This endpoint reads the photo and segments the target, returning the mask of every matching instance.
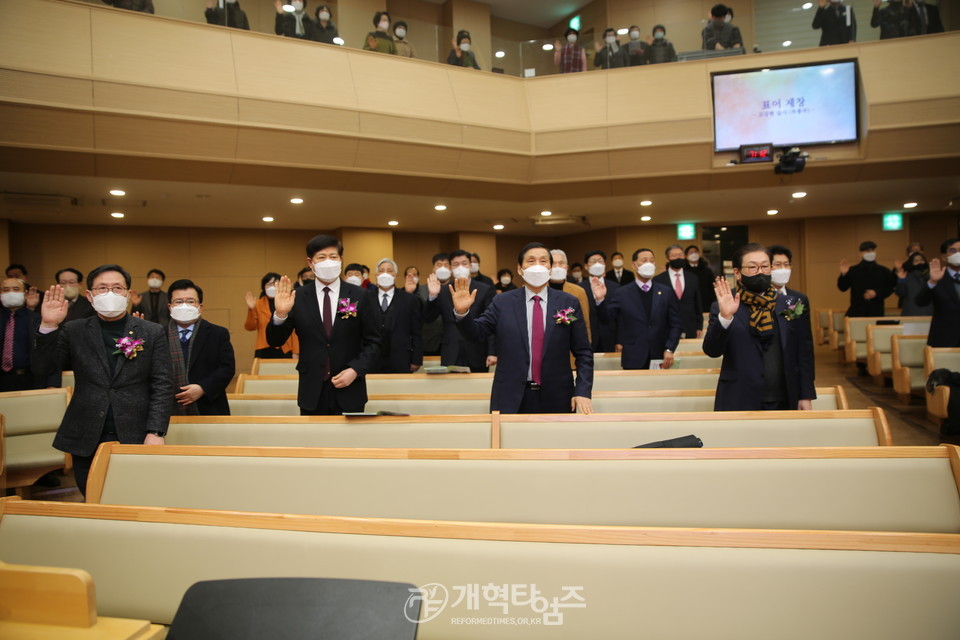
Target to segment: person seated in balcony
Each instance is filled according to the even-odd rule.
[[[285,3],[281,0],[275,0],[276,17],[275,22],[275,33],[280,36],[302,39],[313,39],[314,25],[313,21],[306,13],[306,0],[291,0],[288,4],[294,8],[294,12],[288,12],[284,10]]]
[[[656,25],[653,29],[653,37],[648,46],[645,53],[645,64],[657,64],[671,62],[676,62],[678,58],[674,45],[665,37],[665,27],[662,25]]]
[[[365,43],[363,49],[387,54],[396,55],[398,51],[393,38],[390,33],[391,16],[386,12],[377,12],[373,19],[375,30],[367,34]]]
[[[475,54],[472,50],[472,40],[469,32],[465,30],[461,30],[457,34],[453,42],[453,48],[450,52],[447,59],[447,63],[456,66],[469,67],[480,70]]]
[[[416,51],[414,47],[406,38],[409,28],[407,22],[400,20],[394,23],[393,28],[394,40],[397,50],[397,55],[410,58],[416,58]]]
[[[101,0],[106,4],[113,6],[113,7],[132,11],[155,14],[153,0]]]
[[[210,24],[224,26],[246,30],[250,30],[248,20],[245,13],[240,7],[239,0],[227,0],[218,3],[213,0],[207,0],[205,12],[206,23]],[[219,3],[221,6],[214,6]]]
[[[325,4],[321,4],[317,9],[315,13],[316,18],[314,34],[314,40],[318,42],[329,44],[339,44],[334,41],[339,37],[338,29],[331,19],[332,13],[330,7]]]

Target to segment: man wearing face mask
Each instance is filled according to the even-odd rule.
[[[397,47],[393,37],[389,34],[391,19],[389,13],[385,12],[377,12],[374,16],[373,23],[375,30],[367,34],[363,49],[382,53],[394,55],[398,53]]]
[[[383,258],[377,263],[376,288],[367,292],[371,306],[375,309],[382,341],[380,356],[371,370],[372,373],[414,373],[421,368],[423,361],[421,304],[417,296],[396,287],[397,264],[389,258]]]
[[[695,245],[690,245],[685,250],[687,263],[684,268],[697,277],[699,291],[701,298],[701,306],[705,313],[715,301],[715,295],[713,289],[714,280],[716,276],[711,268],[707,259],[701,255],[699,248]]]
[[[804,362],[809,361],[810,365],[803,369],[812,375],[815,369],[814,350],[812,335],[810,305],[808,297],[802,292],[787,287],[792,275],[792,251],[787,247],[780,245],[771,245],[767,248],[771,256],[771,281],[779,296],[786,296],[788,306],[801,303],[806,311],[800,315],[799,321],[806,324],[801,334],[806,343],[804,348],[807,352]],[[808,388],[814,388],[814,382],[812,378],[806,383]]]
[[[31,340],[40,323],[40,314],[25,308],[27,285],[23,280],[16,278],[6,278],[0,284],[0,302],[2,306],[0,313],[0,368],[0,392],[28,390],[38,388],[31,367]]]
[[[629,40],[625,47],[630,62],[630,66],[638,66],[646,64],[646,54],[649,44],[641,39],[640,27],[636,25],[632,25],[628,31]]]
[[[440,356],[441,342],[444,330],[442,317],[438,316],[432,320],[423,319],[422,337],[424,354],[431,356]],[[439,253],[432,256],[432,273],[443,286],[451,282],[452,274],[448,253]],[[429,274],[426,282],[418,284],[416,293],[421,303],[421,309],[425,309],[430,297],[429,283]]]
[[[821,37],[819,46],[825,46],[852,43],[856,41],[857,25],[853,7],[845,5],[842,0],[818,0],[819,7],[814,17],[812,25],[812,29],[821,29]]]
[[[610,294],[599,279],[591,283],[601,319],[608,317],[617,319],[617,345],[621,347],[621,363],[623,370],[650,369],[651,360],[664,360],[660,368],[669,369],[674,361],[674,353],[679,343],[681,332],[678,300],[669,287],[653,280],[656,273],[655,257],[651,249],[642,248],[635,251],[632,258],[636,276],[634,284],[620,287]]]
[[[53,447],[72,455],[78,489],[85,495],[87,475],[98,445],[103,442],[118,441],[124,444],[162,444],[168,427],[173,388],[166,327],[127,314],[130,275],[118,265],[108,264],[95,269],[88,275],[90,288],[85,294],[98,315],[64,324],[69,306],[61,286],[56,284],[48,290],[41,306],[41,323],[34,340],[33,363],[35,374],[44,378],[68,370],[73,370],[76,382],[74,393],[54,440]]]
[[[337,28],[331,18],[331,10],[329,6],[325,4],[321,4],[315,12],[316,20],[314,24],[314,41],[327,44],[336,44],[335,39],[339,38],[339,33]]]
[[[714,411],[775,410],[810,410],[816,397],[810,331],[809,308],[799,308],[798,299],[779,294],[771,279],[772,264],[769,250],[760,244],[750,243],[738,249],[732,259],[736,285],[734,294],[724,278],[717,278],[715,285],[717,300],[712,307],[709,323],[703,342],[703,350],[709,357],[723,357],[715,401]]]
[[[219,6],[215,6],[215,0],[207,0],[205,12],[205,16],[207,24],[219,25],[246,30],[250,29],[247,17],[245,13],[240,7],[238,0],[220,0]]]
[[[472,40],[468,31],[460,30],[457,34],[453,41],[453,48],[448,55],[447,63],[451,65],[472,68],[479,70],[480,68],[475,53],[472,49]]]
[[[424,319],[428,323],[438,316],[443,320],[443,332],[440,350],[441,366],[468,366],[472,372],[487,372],[489,367],[498,363],[493,339],[483,340],[469,340],[462,335],[457,328],[450,286],[442,287],[439,271],[428,278],[428,302],[425,308]],[[494,288],[470,278],[470,253],[463,250],[454,250],[449,256],[453,278],[469,280],[469,291],[476,291],[472,310],[475,316],[481,316],[495,297]]]
[[[336,237],[319,234],[310,240],[306,247],[307,262],[316,273],[316,280],[294,291],[289,278],[285,275],[278,281],[274,315],[266,331],[267,342],[274,347],[281,346],[296,330],[300,343],[298,404],[302,415],[337,415],[363,411],[367,398],[365,377],[380,356],[381,339],[377,316],[368,291],[340,279],[343,256],[343,245]]]
[[[275,34],[287,37],[311,40],[315,39],[314,32],[314,24],[312,20],[306,13],[306,0],[292,0],[289,4],[294,7],[294,11],[289,13],[283,10],[284,2],[281,0],[275,0],[276,17],[275,22]]]
[[[565,292],[577,298],[581,306],[584,310],[589,308],[589,301],[583,288],[567,279],[568,267],[568,259],[566,253],[559,249],[554,249],[550,251],[552,259],[552,266],[550,272],[550,280],[549,285],[551,289]],[[589,340],[591,335],[591,328],[590,313],[585,313],[583,319],[585,323]]]
[[[348,283],[357,287],[366,288],[363,285],[364,280],[363,275],[363,267],[358,263],[349,263],[346,267],[343,273],[343,280]]]
[[[630,60],[626,48],[620,47],[615,29],[607,28],[604,32],[602,42],[595,42],[596,54],[594,60],[594,66],[604,69],[622,68],[630,66]]]
[[[668,247],[665,252],[668,263],[668,268],[654,278],[655,282],[662,284],[669,288],[678,300],[681,330],[681,338],[698,338],[702,337],[703,319],[702,301],[699,291],[699,283],[696,277],[686,269],[687,263],[683,249],[680,245],[675,244]]]
[[[142,314],[144,319],[165,326],[169,320],[168,298],[166,293],[161,288],[165,279],[165,274],[156,268],[147,273],[148,292],[140,294],[135,291],[130,291],[130,298],[133,305],[132,311]]]
[[[905,316],[932,316],[932,304],[920,305],[916,304],[916,296],[926,287],[929,276],[929,269],[925,255],[920,251],[915,251],[909,255],[905,262],[898,259],[894,261],[894,272],[897,278],[897,283],[894,290],[900,301],[901,314]]]
[[[852,317],[884,317],[884,300],[892,294],[895,287],[895,277],[889,269],[877,263],[877,244],[871,241],[865,241],[860,244],[859,248],[862,258],[861,262],[851,267],[846,259],[840,261],[840,275],[837,282],[840,292],[850,291],[850,305],[845,315]]]
[[[582,72],[587,71],[586,60],[586,50],[578,44],[579,34],[579,30],[572,28],[568,28],[564,34],[565,42],[556,41],[554,45],[554,62],[561,74],[567,73]]]
[[[235,357],[228,330],[201,318],[203,307],[203,290],[190,280],[182,279],[174,282],[168,292],[171,321],[168,326],[168,343],[171,360],[174,389],[172,412],[176,415],[231,415],[226,390],[235,373]]]
[[[397,50],[397,55],[409,58],[416,58],[416,52],[414,46],[407,40],[408,26],[405,21],[401,20],[394,23],[393,28],[394,40]]]
[[[650,41],[645,54],[645,64],[657,64],[677,61],[678,57],[674,46],[665,36],[666,31],[664,25],[656,25],[653,29],[653,39]]]
[[[586,253],[584,260],[589,278],[585,278],[579,285],[584,289],[588,300],[588,309],[584,311],[590,315],[591,335],[591,345],[594,352],[603,352],[610,353],[616,351],[617,337],[617,318],[611,317],[602,318],[598,315],[597,304],[594,298],[593,282],[603,279],[603,284],[608,296],[612,294],[620,286],[616,281],[608,278],[604,279],[606,259],[606,255],[603,251],[596,250]]]
[[[733,24],[734,14],[734,8],[727,6],[727,12],[724,18],[725,23],[731,26],[732,32],[732,48],[739,48],[743,47],[743,42],[741,33],[739,27]]]
[[[524,287],[498,295],[486,311],[478,314],[475,302],[479,294],[466,278],[458,278],[454,285],[447,288],[452,300],[457,329],[469,340],[477,343],[495,339],[498,353],[502,354],[492,384],[490,410],[505,413],[592,413],[593,359],[579,301],[575,297],[548,287],[552,256],[542,243],[530,243],[523,248],[518,257],[518,272],[524,281]],[[577,376],[574,382],[570,362],[571,355],[574,359]]]
[[[471,278],[492,287],[494,286],[493,280],[480,272],[480,256],[476,253],[470,253],[470,262]]]
[[[81,295],[83,280],[83,273],[73,268],[59,269],[55,275],[55,280],[63,289],[65,298],[69,306],[66,322],[73,320],[93,316],[95,312],[86,297]]]
[[[606,279],[611,280],[622,286],[628,284],[634,280],[633,274],[628,270],[624,268],[624,258],[621,252],[617,251],[611,254],[610,260],[613,267],[606,274]]]
[[[951,238],[942,243],[940,248],[943,258],[935,258],[930,263],[929,279],[926,285],[916,296],[915,302],[920,305],[931,304],[933,310],[927,344],[932,347],[943,347],[956,348],[960,347],[960,238]]]
[[[711,8],[708,21],[702,32],[702,50],[723,50],[741,47],[741,43],[735,42],[734,27],[725,20],[729,9],[723,4],[717,4]]]

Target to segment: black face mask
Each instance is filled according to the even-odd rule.
[[[687,260],[684,258],[679,258],[671,260],[668,263],[671,268],[675,270],[679,270],[683,268],[687,264]]]
[[[746,290],[759,294],[765,292],[771,285],[771,275],[768,274],[759,273],[751,276],[741,275],[741,283]]]

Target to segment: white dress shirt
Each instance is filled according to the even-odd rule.
[[[378,306],[382,307],[384,294],[387,296],[387,301],[388,309],[392,302],[396,289],[395,285],[386,291],[383,290],[378,287],[377,290],[377,302]]]
[[[338,318],[339,297],[341,280],[339,278],[328,284],[324,283],[320,280],[316,280],[316,294],[318,306],[322,321],[324,309],[323,301],[325,295],[323,289],[328,286],[330,290],[331,306],[331,328]],[[275,311],[273,318],[273,324],[278,325],[283,324],[287,318],[280,319]]]

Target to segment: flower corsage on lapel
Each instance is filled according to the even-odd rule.
[[[781,315],[789,321],[796,319],[802,316],[805,311],[805,307],[802,301],[796,298],[787,298],[786,305],[787,303],[787,308],[781,312]]]
[[[338,312],[340,315],[341,319],[345,319],[357,316],[357,303],[351,302],[350,298],[343,298],[338,300]]]
[[[574,314],[574,308],[569,307],[558,311],[553,317],[556,324],[568,325],[578,320],[578,319]]]
[[[113,355],[122,354],[128,359],[132,359],[136,357],[137,353],[144,350],[144,339],[136,339],[132,338],[132,332],[130,332],[130,336],[123,337],[117,340],[115,344],[117,350],[113,352]]]

